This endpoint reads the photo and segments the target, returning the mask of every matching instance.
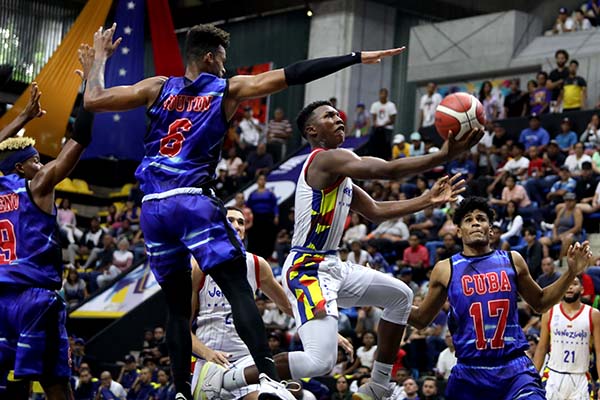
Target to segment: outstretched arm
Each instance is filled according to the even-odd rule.
[[[30,99],[25,108],[20,112],[18,116],[0,131],[0,142],[16,134],[30,121],[35,118],[39,118],[45,115],[46,111],[42,109],[40,102],[41,92],[36,82],[31,83]]]
[[[459,180],[461,174],[457,174],[452,177],[445,176],[439,179],[432,188],[420,196],[408,200],[390,201],[376,201],[369,196],[363,189],[356,185],[353,185],[353,194],[352,198],[351,209],[357,212],[369,220],[377,223],[411,214],[424,209],[430,206],[436,206],[451,202],[457,201],[457,196],[465,190],[465,180]]]
[[[292,309],[288,299],[281,285],[277,281],[274,276],[271,267],[264,258],[258,257],[260,272],[260,288],[264,293],[268,297],[273,301],[281,311],[288,315],[293,317]]]
[[[447,289],[450,277],[450,261],[446,259],[437,263],[434,267],[432,271],[429,285],[429,289],[425,298],[419,307],[413,306],[409,318],[408,323],[418,329],[423,329],[429,325],[438,314],[447,299]]]
[[[549,313],[547,312],[542,315],[540,336],[539,340],[534,356],[533,361],[536,368],[539,372],[543,366],[544,360],[547,353],[548,353],[550,340],[550,335],[548,327],[549,321]]]
[[[131,109],[142,106],[150,107],[160,92],[162,86],[167,78],[162,76],[148,78],[133,85],[125,86],[117,86],[109,88],[105,88],[104,70],[107,59],[111,56],[121,42],[121,37],[114,42],[112,40],[116,27],[116,23],[110,28],[104,31],[102,27],[94,33],[94,61],[88,76],[88,80],[84,96],[84,102],[86,109],[96,112],[109,111],[122,111]]]

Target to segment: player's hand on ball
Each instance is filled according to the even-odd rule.
[[[75,73],[80,76],[82,80],[86,80],[93,65],[95,55],[95,51],[92,47],[87,44],[81,44],[78,50],[78,58],[82,68],[81,70],[75,70]]]
[[[593,256],[590,246],[589,241],[586,241],[582,243],[576,242],[570,246],[567,252],[567,260],[569,271],[576,275],[580,274],[584,271],[587,266],[591,264]]]
[[[122,38],[118,38],[117,40],[113,42],[113,36],[116,29],[116,23],[112,24],[111,28],[105,30],[101,26],[94,34],[94,45],[93,47],[97,58],[102,57],[107,58],[111,56],[122,41]]]
[[[208,361],[211,362],[215,363],[224,367],[228,367],[230,365],[229,360],[229,359],[231,355],[227,353],[219,351],[215,351],[211,349],[208,349],[207,353],[204,358]]]
[[[434,204],[444,204],[448,202],[456,202],[458,199],[458,195],[466,190],[466,181],[460,178],[462,174],[458,173],[451,177],[446,175],[436,181],[430,191],[431,201]]]
[[[444,142],[444,144],[441,151],[445,151],[449,158],[455,158],[463,152],[468,150],[475,145],[480,141],[484,134],[484,130],[480,128],[474,128],[462,136],[459,140],[455,139],[455,134],[451,130],[448,135],[448,140]]]
[[[364,64],[373,64],[380,63],[383,58],[397,55],[403,52],[406,48],[404,45],[403,47],[385,50],[373,51],[361,51],[361,62]]]

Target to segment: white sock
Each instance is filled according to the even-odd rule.
[[[371,378],[373,382],[377,383],[386,387],[387,387],[390,381],[391,377],[391,372],[393,365],[391,364],[386,364],[381,362],[375,361],[373,365],[373,369],[371,374]]]
[[[248,385],[245,378],[244,373],[244,368],[233,368],[227,371],[226,371],[223,377],[223,388],[229,391],[237,389],[244,387]]]

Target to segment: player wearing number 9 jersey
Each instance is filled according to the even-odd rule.
[[[455,212],[454,222],[458,227],[458,235],[463,241],[463,252],[436,264],[432,272],[428,293],[420,307],[413,307],[409,319],[410,324],[420,329],[426,327],[438,313],[448,297],[450,304],[450,315],[449,324],[456,350],[457,364],[452,370],[446,390],[446,399],[453,400],[487,399],[491,400],[516,399],[531,399],[540,400],[545,398],[539,375],[532,362],[525,354],[528,344],[518,324],[517,311],[517,295],[519,295],[537,312],[545,312],[560,299],[575,276],[584,270],[592,256],[588,242],[571,246],[568,253],[568,271],[557,281],[543,290],[535,283],[522,256],[515,252],[495,251],[490,248],[490,228],[494,215],[485,198],[471,197],[462,201]]]
[[[224,79],[229,34],[213,25],[198,25],[188,31],[185,47],[187,63],[184,77],[152,77],[130,86],[104,88],[104,65],[122,39],[113,40],[116,24],[111,27],[105,31],[101,27],[94,36],[95,60],[84,96],[85,105],[94,111],[120,111],[142,106],[148,107],[151,124],[145,139],[145,156],[136,174],[144,194],[140,224],[145,238],[150,265],[165,294],[170,316],[167,325],[167,339],[178,400],[191,400],[188,365],[191,343],[189,332],[190,304],[191,283],[189,257],[191,253],[198,262],[202,271],[211,275],[229,301],[239,335],[248,347],[264,379],[278,379],[274,363],[268,347],[263,323],[255,305],[252,291],[246,279],[245,253],[241,242],[227,221],[222,204],[210,187],[215,178],[215,169],[228,123],[243,100],[265,96],[282,90],[291,85],[305,84],[357,63],[379,63],[382,58],[399,54],[403,49],[365,52],[298,62],[290,66],[253,76],[240,76]],[[280,385],[281,393],[273,395],[293,400],[293,396]]]
[[[73,136],[64,146],[56,159],[45,165],[41,164],[34,139],[25,137],[6,139],[0,143],[0,171],[5,175],[0,178],[0,399],[29,399],[29,384],[32,379],[40,381],[48,400],[64,400],[71,398],[68,380],[70,376],[69,345],[65,324],[66,320],[66,309],[64,300],[55,292],[61,288],[62,276],[62,260],[58,236],[54,191],[57,184],[70,174],[91,139],[92,114],[80,109],[75,124]],[[6,379],[12,369],[14,379]]]

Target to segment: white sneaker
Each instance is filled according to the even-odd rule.
[[[262,373],[259,376],[260,386],[258,400],[269,400],[273,399],[286,400],[297,400],[286,388],[285,382],[281,383],[277,382],[266,375],[266,374]]]
[[[386,399],[390,397],[392,393],[392,389],[389,385],[385,386],[371,381],[359,387],[358,391],[352,394],[352,400],[381,400]]]
[[[193,400],[207,400],[218,399],[224,397],[221,395],[223,388],[223,377],[226,370],[225,368],[212,362],[207,362],[201,369],[200,375],[193,394]]]

